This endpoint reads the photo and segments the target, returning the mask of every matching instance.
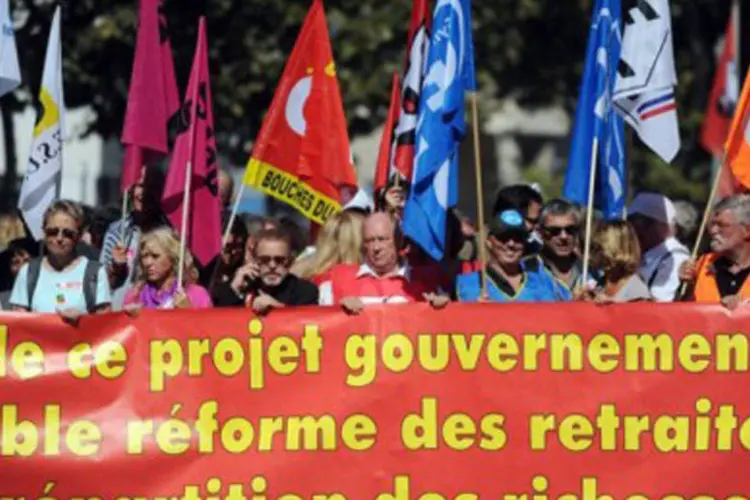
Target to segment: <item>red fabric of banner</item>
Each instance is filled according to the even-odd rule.
[[[279,311],[259,320],[246,310],[145,313],[134,321],[123,314],[84,318],[78,328],[66,326],[56,317],[0,315],[0,497],[106,498],[173,497],[192,499],[462,499],[534,498],[541,499],[745,498],[750,489],[746,468],[750,439],[747,312],[729,313],[720,308],[684,305],[635,305],[600,307],[585,305],[450,305],[442,312],[425,305],[373,307],[357,318],[326,307]]]

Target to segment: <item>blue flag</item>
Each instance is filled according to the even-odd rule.
[[[434,10],[433,27],[427,59],[426,74],[420,98],[419,114],[416,132],[416,151],[411,189],[406,203],[403,224],[404,234],[417,244],[435,260],[442,261],[445,251],[447,210],[456,205],[458,196],[458,160],[459,144],[465,135],[465,116],[464,92],[476,90],[474,51],[471,26],[471,8],[469,0],[438,0]]]
[[[598,138],[598,155],[594,203],[608,219],[621,218],[624,212],[626,193],[624,131],[623,119],[615,112],[612,99],[621,49],[621,0],[597,0],[594,7],[592,23],[587,48],[585,67],[576,113],[573,136],[563,194],[565,198],[585,206],[588,202],[592,147],[594,138]]]

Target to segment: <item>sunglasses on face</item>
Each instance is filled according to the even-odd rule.
[[[574,225],[569,226],[557,227],[545,227],[544,229],[545,233],[551,237],[555,237],[559,236],[564,232],[571,236],[577,236],[579,233],[579,228]]]
[[[74,230],[67,228],[58,228],[50,227],[44,229],[45,236],[51,238],[59,236],[61,233],[64,238],[72,240],[75,239],[78,233]]]
[[[283,266],[287,264],[288,258],[285,256],[258,256],[257,259],[260,265],[268,266],[273,262],[277,266]]]
[[[514,232],[506,232],[502,233],[494,233],[491,235],[501,243],[506,243],[510,241],[514,241],[522,243],[525,243],[527,237],[524,233]]]

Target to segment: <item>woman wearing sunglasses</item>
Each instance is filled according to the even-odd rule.
[[[487,291],[488,295],[485,299],[490,302],[542,302],[559,300],[553,280],[533,261],[522,261],[528,235],[523,216],[517,210],[505,210],[496,216],[490,224],[490,232],[487,243],[488,247]],[[481,270],[466,274],[462,274],[457,277],[457,297],[460,302],[479,302],[482,293]]]
[[[163,227],[146,233],[141,240],[139,248],[139,261],[137,266],[135,283],[126,294],[124,304],[126,311],[133,313],[141,308],[150,309],[198,308],[212,308],[211,298],[207,290],[196,284],[198,280],[198,271],[194,265],[192,256],[186,249],[184,259],[183,287],[178,286],[178,271],[180,248],[180,242],[170,227]]]
[[[50,205],[43,218],[44,242],[44,257],[32,260],[21,268],[16,278],[10,300],[13,310],[43,313],[57,313],[67,321],[76,322],[79,317],[88,313],[101,313],[110,311],[110,291],[105,269],[97,263],[77,253],[76,248],[81,236],[84,214],[80,206],[75,202],[60,200]]]

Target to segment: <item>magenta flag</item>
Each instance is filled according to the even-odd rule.
[[[212,102],[208,66],[208,55],[205,17],[200,18],[198,41],[185,101],[180,114],[180,125],[168,171],[162,203],[162,207],[170,222],[178,232],[187,231],[186,241],[188,247],[202,265],[207,265],[221,251],[221,226],[220,203],[218,195],[217,158]],[[182,226],[182,210],[184,201],[189,202],[186,228]],[[186,172],[191,171],[189,196],[185,196]]]
[[[139,19],[134,62],[124,125],[121,140],[125,149],[121,186],[124,193],[138,181],[143,166],[158,161],[169,153],[168,136],[168,125],[170,120],[179,110],[180,104],[170,41],[168,35],[166,18],[162,11],[160,0],[140,0]]]

